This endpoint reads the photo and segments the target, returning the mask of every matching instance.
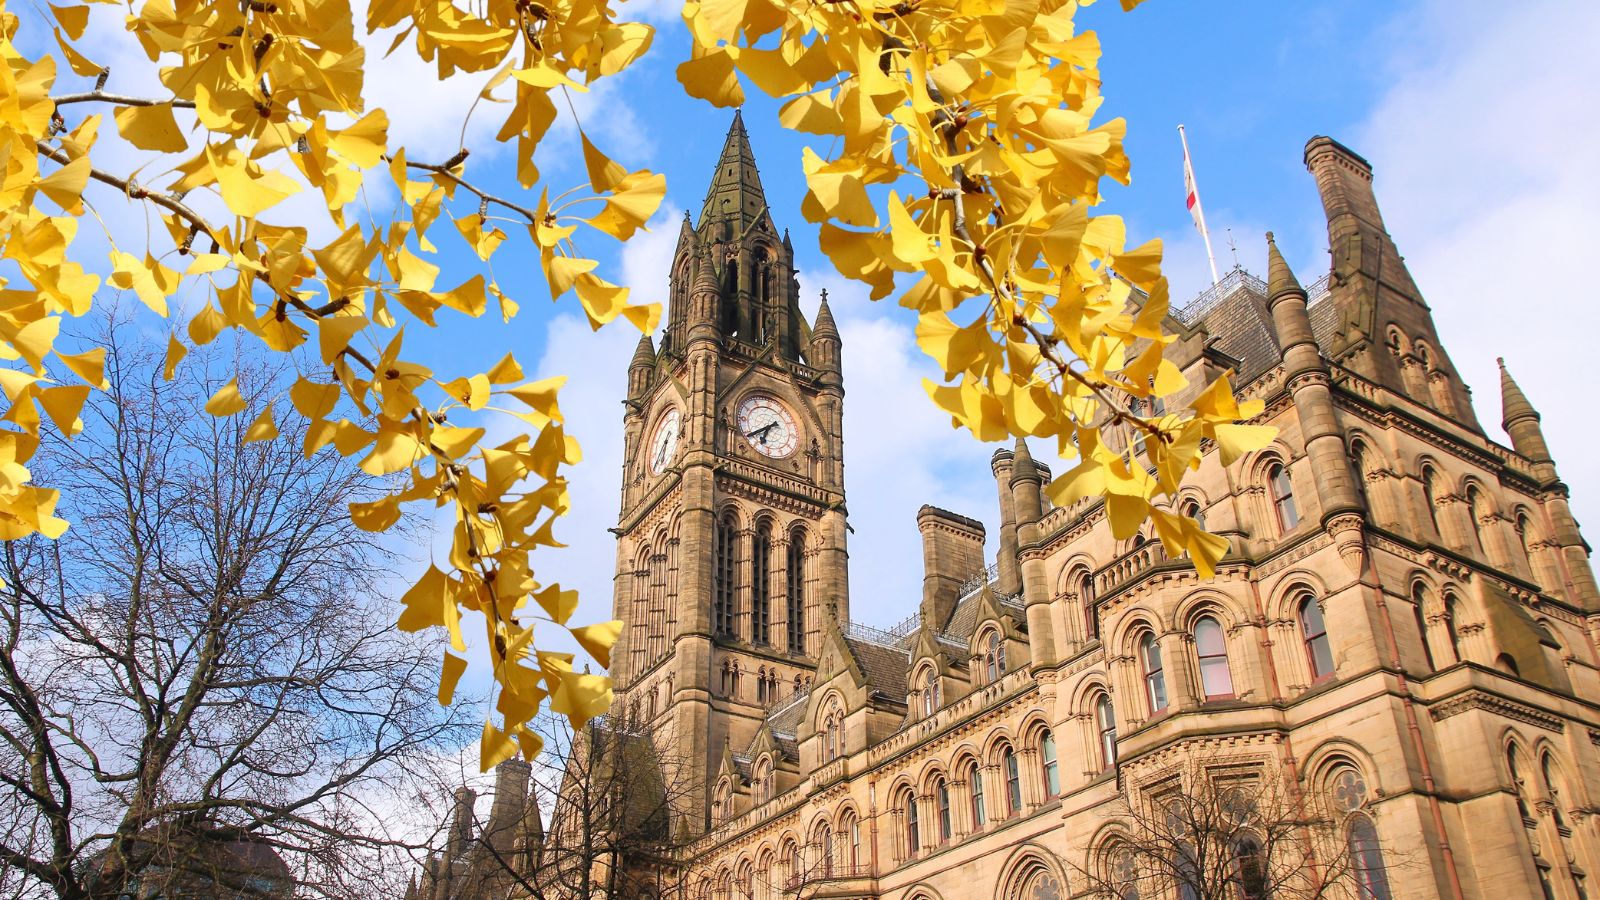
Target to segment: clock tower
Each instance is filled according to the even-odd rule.
[[[629,365],[623,482],[614,601],[616,617],[627,623],[613,659],[618,711],[649,725],[668,765],[687,765],[693,776],[676,825],[694,834],[706,828],[713,802],[706,788],[728,749],[746,747],[772,708],[808,686],[814,673],[826,616],[848,619],[845,492],[843,479],[841,341],[824,296],[814,324],[802,317],[790,238],[774,226],[742,119],[735,114],[697,222],[685,215],[672,265],[667,322],[658,350],[646,335]]]

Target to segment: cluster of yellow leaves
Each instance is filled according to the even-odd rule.
[[[687,0],[683,15],[694,38],[693,55],[677,72],[688,93],[726,107],[743,102],[740,73],[769,95],[788,98],[779,117],[788,128],[834,138],[831,160],[807,151],[803,164],[808,191],[801,211],[821,226],[820,247],[841,273],[870,285],[874,300],[895,292],[897,273],[915,277],[899,302],[919,312],[918,343],[943,369],[947,383],[926,385],[934,402],[983,441],[1014,435],[1053,438],[1060,457],[1079,461],[1048,488],[1057,503],[1103,495],[1114,534],[1125,539],[1151,516],[1170,554],[1188,553],[1207,577],[1228,544],[1159,504],[1175,492],[1184,470],[1198,466],[1202,437],[1217,441],[1226,459],[1266,442],[1271,429],[1236,424],[1259,410],[1239,408],[1224,376],[1178,414],[1144,418],[1131,414],[1128,398],[1169,397],[1185,389],[1185,377],[1163,354],[1172,337],[1161,330],[1169,300],[1157,242],[1130,249],[1119,217],[1088,215],[1105,177],[1128,180],[1123,120],[1092,123],[1101,103],[1096,36],[1075,30],[1073,0],[842,0],[794,4],[776,0]],[[1113,425],[1143,433],[1120,452],[1109,449],[1101,431]]]
[[[366,56],[347,0],[142,0],[125,24],[156,70],[165,95],[134,99],[101,90],[109,73],[71,44],[85,35],[90,8],[76,3],[50,7],[59,55],[78,76],[100,78],[92,91],[55,95],[57,56],[26,57],[15,42],[22,21],[0,2],[0,158],[5,166],[0,206],[0,249],[25,282],[0,293],[0,382],[9,403],[0,428],[0,537],[59,536],[68,524],[53,515],[57,493],[28,483],[43,413],[63,434],[77,433],[83,400],[102,383],[103,349],[68,356],[53,351],[63,318],[88,313],[102,280],[68,257],[92,180],[147,206],[165,226],[141,252],[114,247],[104,267],[106,286],[130,292],[161,317],[182,287],[193,284],[204,301],[168,344],[165,375],[171,379],[189,344],[207,344],[231,329],[307,364],[291,389],[250,424],[248,440],[278,439],[275,408],[309,421],[304,453],[330,448],[400,486],[393,494],[349,510],[358,527],[378,532],[442,506],[454,509],[454,533],[445,569],[433,568],[403,596],[402,629],[444,628],[457,654],[468,648],[459,625],[466,611],[483,615],[500,716],[485,723],[481,759],[486,770],[520,749],[532,756],[541,741],[527,725],[544,702],[578,727],[610,704],[610,679],[573,671],[574,657],[536,647],[535,621],[554,623],[604,666],[621,623],[573,624],[576,593],[537,580],[532,552],[558,545],[551,526],[570,504],[562,467],[578,462],[580,449],[564,431],[557,396],[562,378],[528,382],[511,355],[482,372],[442,376],[404,356],[406,327],[436,327],[448,315],[483,316],[491,299],[508,322],[519,306],[494,280],[491,258],[510,237],[501,222],[522,229],[539,254],[554,300],[573,290],[595,329],[621,316],[647,333],[657,326],[659,306],[629,304],[626,289],[602,280],[577,247],[579,227],[625,241],[653,214],[666,192],[662,175],[624,169],[583,138],[589,185],[553,205],[546,190],[532,209],[486,193],[465,179],[466,149],[440,163],[418,163],[388,141],[389,114],[362,105]],[[577,91],[632,64],[652,43],[650,26],[617,20],[610,0],[453,4],[448,0],[376,0],[367,7],[367,30],[388,29],[443,76],[486,72],[481,100],[498,103],[503,85],[512,93],[498,139],[515,145],[518,177],[525,189],[535,186],[534,150],[557,116],[552,92]],[[447,215],[486,271],[440,285],[429,228]],[[95,168],[90,158],[107,106],[120,137],[151,156],[138,170],[151,184]],[[346,211],[374,172],[392,181],[404,212],[385,224],[346,221]],[[322,243],[302,221],[271,222],[282,201],[307,192],[328,215]],[[518,417],[526,433],[493,447],[484,444],[486,410]],[[213,416],[237,416],[247,405],[232,380],[205,405]],[[468,662],[446,651],[438,699],[447,705]],[[457,196],[476,214],[453,212]],[[58,384],[57,370],[83,383]]]

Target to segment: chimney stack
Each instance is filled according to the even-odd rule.
[[[924,578],[923,597],[920,610],[922,625],[937,630],[947,623],[959,597],[962,584],[985,570],[983,549],[985,532],[982,522],[925,504],[919,511],[917,521],[922,538],[924,558]]]

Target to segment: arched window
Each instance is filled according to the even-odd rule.
[[[1161,652],[1153,633],[1146,631],[1139,642],[1139,653],[1144,672],[1148,706],[1152,715],[1163,712],[1167,707],[1168,701]]]
[[[823,758],[825,762],[833,760],[837,755],[837,750],[834,744],[834,718],[831,712],[824,718],[823,727]]]
[[[1002,766],[1006,782],[1007,817],[1020,813],[1022,809],[1022,800],[1020,776],[1016,754],[1008,744],[1002,751]]]
[[[966,776],[970,790],[972,823],[974,830],[980,829],[986,821],[985,799],[981,768],[975,760],[968,767]]]
[[[902,793],[901,806],[906,826],[905,832],[906,842],[906,857],[910,858],[915,856],[920,848],[920,832],[917,800],[914,791],[907,789]]]
[[[1299,521],[1299,514],[1295,500],[1292,483],[1287,468],[1281,463],[1274,462],[1268,470],[1267,476],[1274,509],[1281,533],[1288,533],[1296,527]]]
[[[991,684],[998,680],[1003,671],[1003,665],[1001,661],[1003,652],[998,631],[990,631],[986,638],[986,646],[984,650],[984,663],[986,682]]]
[[[1553,821],[1560,828],[1567,827],[1563,808],[1565,804],[1564,795],[1564,782],[1551,756],[1547,753],[1541,756],[1540,769],[1546,793],[1550,800]]]
[[[1301,601],[1298,610],[1304,645],[1313,680],[1319,681],[1333,676],[1335,669],[1331,648],[1320,605],[1314,596],[1306,594]]]
[[[1439,520],[1439,500],[1444,494],[1437,471],[1431,467],[1424,467],[1421,477],[1427,514],[1434,531],[1443,541],[1444,537],[1444,531]]]
[[[845,714],[843,709],[836,711],[832,721],[833,739],[836,754],[842,756],[845,752],[845,745],[844,726]]]
[[[1100,636],[1100,625],[1096,605],[1096,598],[1092,573],[1085,569],[1080,574],[1077,582],[1079,595],[1082,605],[1085,622],[1085,634],[1088,640],[1098,640]]]
[[[1269,888],[1262,846],[1253,836],[1245,835],[1236,841],[1234,848],[1234,877],[1238,900],[1267,900]]]
[[[840,822],[840,831],[844,841],[844,864],[853,867],[859,865],[860,857],[860,826],[859,819],[854,811],[846,811]]]
[[[820,822],[813,837],[817,848],[817,853],[822,875],[826,877],[832,876],[834,871],[834,859],[833,836],[831,826],[826,822]]]
[[[788,649],[793,653],[806,653],[806,630],[804,600],[805,556],[806,533],[803,528],[797,527],[790,532],[788,545],[787,576]]]
[[[1335,770],[1330,779],[1334,805],[1347,816],[1345,826],[1348,858],[1355,878],[1359,900],[1391,900],[1384,861],[1375,826],[1364,810],[1368,793],[1365,780],[1353,766],[1343,765]]]
[[[941,844],[949,842],[953,834],[952,814],[950,800],[950,795],[947,781],[942,777],[936,777],[934,784],[934,796],[937,809],[938,823],[938,836]]]
[[[1060,795],[1060,785],[1056,745],[1052,733],[1046,728],[1039,738],[1039,750],[1044,787],[1048,798],[1054,798]]]
[[[1458,632],[1457,628],[1459,623],[1458,615],[1459,611],[1459,602],[1453,593],[1446,592],[1444,599],[1444,611],[1446,631],[1452,655],[1458,662],[1462,658]]]
[[[1195,624],[1194,635],[1198,657],[1202,685],[1206,699],[1222,699],[1234,697],[1234,693],[1228,661],[1225,635],[1222,628],[1215,618],[1207,616],[1199,619]]]
[[[1492,514],[1492,508],[1488,503],[1484,494],[1476,485],[1470,485],[1466,493],[1466,502],[1471,520],[1473,536],[1480,552],[1486,555],[1490,552],[1490,542],[1486,540],[1486,536],[1483,530],[1485,526],[1484,519]]]
[[[1515,659],[1510,653],[1500,653],[1495,660],[1495,667],[1501,671],[1514,677],[1520,677],[1520,668]]]
[[[932,717],[938,710],[940,703],[940,693],[938,676],[936,670],[930,667],[924,673],[921,691],[923,718]]]
[[[759,645],[770,644],[771,604],[771,552],[772,538],[770,522],[762,521],[758,527],[752,545],[752,612],[751,641]]]
[[[1117,752],[1117,737],[1114,710],[1108,695],[1101,693],[1095,704],[1095,717],[1099,738],[1099,747],[1102,770],[1110,769],[1115,763]]]
[[[1527,802],[1526,785],[1521,770],[1518,749],[1514,746],[1507,749],[1507,765],[1519,815],[1524,819],[1531,819],[1530,807]]]
[[[1420,582],[1413,586],[1411,595],[1413,616],[1427,667],[1429,671],[1436,671],[1438,667],[1429,644],[1425,610],[1426,602],[1426,595],[1425,588]]]
[[[1190,499],[1184,502],[1180,509],[1180,513],[1185,516],[1195,520],[1198,526],[1203,530],[1206,528],[1206,524],[1204,512],[1198,500]]]
[[[1351,819],[1347,834],[1348,853],[1357,882],[1359,900],[1391,900],[1382,853],[1376,830],[1370,818],[1363,813],[1356,813]]]
[[[735,596],[737,553],[737,523],[731,511],[718,524],[714,537],[715,547],[713,614],[713,625],[718,635],[729,637],[735,635]]]

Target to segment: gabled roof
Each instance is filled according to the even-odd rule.
[[[887,647],[847,636],[844,643],[857,663],[866,680],[869,691],[900,701],[905,697],[911,655],[906,651]]]

